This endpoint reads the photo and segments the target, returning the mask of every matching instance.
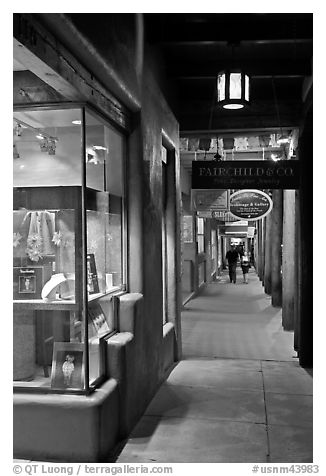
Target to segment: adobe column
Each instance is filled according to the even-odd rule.
[[[261,280],[261,224],[262,220],[258,220],[257,222],[256,229],[256,241],[255,260],[255,266],[257,274],[260,280]]]
[[[264,242],[264,283],[265,293],[269,295],[271,294],[271,243],[273,239],[271,235],[272,231],[272,218],[271,211],[266,217],[264,232],[265,237]]]
[[[266,216],[262,221],[262,246],[261,250],[262,254],[261,263],[262,283],[263,287],[265,284],[265,280],[264,282],[265,276],[264,278],[265,268],[265,260],[266,240]]]
[[[259,220],[258,221],[258,241],[259,245],[258,250],[258,255],[259,259],[258,264],[258,275],[263,285],[264,283],[264,247],[265,249],[264,242],[265,237],[264,235],[265,219],[261,219]]]
[[[282,250],[281,243],[282,245],[283,217],[283,191],[278,189],[273,189],[273,208],[271,215],[272,224],[271,226],[272,230],[271,251],[271,284],[272,306],[281,307],[282,303],[282,277],[281,272]]]
[[[312,102],[306,116],[298,147],[301,168],[300,199],[299,203],[300,207],[300,259],[299,263],[300,271],[300,303],[299,326],[299,362],[302,367],[312,367],[313,361],[313,260],[312,238],[313,224],[313,119]]]
[[[284,190],[283,201],[283,237],[282,260],[282,325],[285,330],[294,330],[294,309],[296,290],[295,261],[295,190]]]
[[[300,227],[301,229],[300,218],[300,191],[296,189],[295,194],[295,213],[296,217],[295,226],[295,241],[294,243],[295,247],[294,268],[295,278],[296,276],[295,285],[294,315],[294,348],[298,353],[299,347],[299,330],[301,302],[301,237],[300,239],[301,234]]]

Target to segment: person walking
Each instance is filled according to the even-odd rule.
[[[250,266],[250,263],[249,258],[247,252],[244,252],[244,254],[241,258],[241,266],[243,274],[243,283],[248,284],[248,274]]]
[[[235,284],[236,282],[236,270],[239,254],[234,245],[232,244],[231,243],[231,248],[227,251],[226,255],[226,259],[228,262],[228,266],[229,272],[230,282]]]

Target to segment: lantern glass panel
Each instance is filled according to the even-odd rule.
[[[230,82],[229,95],[230,99],[241,99],[241,73],[231,73],[230,76]]]
[[[249,101],[249,78],[246,74],[245,76],[245,100],[248,101]]]
[[[240,109],[244,107],[243,104],[235,104],[231,103],[233,104],[227,104],[223,105],[223,108],[228,109]]]
[[[218,75],[218,101],[222,101],[225,100],[225,74],[220,74],[222,75]]]

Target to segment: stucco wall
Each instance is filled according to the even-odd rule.
[[[160,369],[162,356],[157,350],[161,348],[162,338],[162,310],[163,302],[162,279],[162,164],[161,156],[162,138],[162,129],[176,147],[176,167],[178,167],[178,125],[156,84],[150,71],[145,69],[143,74],[142,95],[142,106],[141,123],[143,150],[143,276],[144,311],[146,322],[144,329],[146,346],[146,359],[148,363],[148,387],[147,392],[150,397],[154,394],[160,379]]]
[[[102,422],[98,431],[105,429],[105,435],[93,435],[94,441],[107,441],[111,448],[118,437],[128,432],[140,416],[155,393],[167,369],[176,358],[176,335],[180,339],[180,298],[177,289],[180,283],[180,227],[179,220],[181,203],[178,138],[179,134],[178,124],[158,85],[152,70],[154,58],[144,57],[143,33],[141,17],[137,14],[120,15],[112,14],[109,22],[98,16],[96,26],[92,28],[86,17],[78,14],[69,17],[64,14],[37,14],[36,19],[48,27],[59,41],[56,46],[60,55],[60,41],[102,85],[131,111],[131,122],[128,131],[128,164],[127,199],[129,292],[143,294],[142,302],[135,305],[135,328],[133,333],[121,328],[110,351],[109,375],[115,377],[118,386],[114,393],[115,403],[111,408],[120,408],[119,431],[115,420],[114,428],[110,428],[111,416]],[[174,192],[174,207],[170,202],[169,228],[170,236],[168,253],[169,259],[169,301],[168,306],[172,321],[163,328],[162,259],[162,170],[161,149],[163,139],[173,153],[174,166],[170,184]],[[37,414],[38,407],[43,415],[46,406],[38,405],[36,399],[27,394],[17,399],[25,403],[16,409],[17,420],[26,419],[31,405]],[[89,419],[89,425],[95,429],[99,414],[106,416],[100,409]],[[60,397],[51,396],[57,412],[63,419],[65,406],[60,414]],[[28,434],[24,440],[19,439],[19,443],[26,451],[23,456],[28,456]],[[43,454],[47,453],[46,437],[44,436]],[[83,455],[78,456],[76,447],[75,460],[82,460]],[[78,427],[78,410],[73,424]],[[91,456],[96,458],[95,447]],[[83,443],[79,442],[79,446],[83,452]],[[53,455],[47,454],[56,459],[54,446]],[[73,85],[78,88],[78,79]],[[41,46],[38,54],[43,55]],[[37,453],[32,454],[37,460]],[[56,458],[62,457],[62,452]]]

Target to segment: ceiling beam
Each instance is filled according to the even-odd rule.
[[[232,43],[239,44],[243,42],[250,44],[274,44],[281,43],[288,44],[290,43],[295,44],[312,42],[312,31],[309,27],[298,36],[296,38],[291,31],[279,34],[276,24],[270,32],[253,26],[250,32],[250,28],[246,31],[242,28],[238,33],[230,26],[221,30],[215,25],[209,24],[200,28],[187,28],[183,25],[168,25],[164,28],[171,31],[168,33],[156,33],[156,37],[150,37],[151,43],[163,45],[188,45],[204,43],[208,44],[217,43]]]
[[[33,73],[52,88],[57,91],[68,100],[80,100],[80,95],[74,86],[61,76],[52,68],[39,57],[30,50],[21,42],[15,38],[13,40],[13,54],[16,60],[20,63],[25,66],[25,68]]]
[[[205,15],[200,19],[198,14],[144,14],[150,41],[162,43],[167,41],[171,42],[223,41],[236,43],[243,41],[260,41],[267,42],[275,40],[290,41],[296,42],[299,40],[312,40],[313,34],[312,13],[304,14],[270,14],[209,14]]]
[[[269,134],[276,134],[280,132],[280,127],[259,127],[261,128],[227,129],[213,129],[209,130],[205,129],[197,130],[180,130],[180,137],[185,137],[189,138],[191,137],[198,138],[196,137],[205,138],[220,137],[231,138],[244,136],[249,137],[255,137],[260,135]],[[297,128],[290,126],[286,126],[282,125],[282,130],[288,133],[292,130]]]
[[[181,131],[216,130],[232,131],[233,130],[244,130],[248,129],[253,130],[280,129],[281,126],[284,130],[299,127],[302,110],[302,103],[281,104],[279,116],[276,114],[275,107],[272,103],[261,101],[246,110],[242,110],[235,115],[230,111],[226,111],[216,107],[212,112],[209,108],[201,107],[198,103],[195,108],[189,104],[178,111],[178,118]]]
[[[87,101],[124,128],[130,128],[130,118],[129,111],[94,77],[92,73],[81,64],[77,59],[30,14],[14,14],[13,30],[14,42],[14,57],[23,65],[68,100],[73,101]]]
[[[275,77],[279,78],[300,77],[310,76],[312,74],[311,67],[311,60],[294,60],[278,59],[277,58],[270,60],[259,59],[253,60],[246,60],[240,59],[239,62],[227,60],[225,61],[195,61],[191,62],[187,61],[169,62],[167,72],[168,77],[173,78],[185,79],[204,78],[212,78],[216,77],[218,72],[237,66],[254,78],[268,78]]]
[[[259,39],[241,40],[240,44],[241,46],[264,45],[269,45],[273,46],[280,45],[305,45],[312,44],[313,42],[312,38],[298,38],[294,40],[293,38],[276,38],[272,39]],[[160,41],[159,44],[164,47],[178,47],[185,46],[190,47],[194,47],[221,46],[225,46],[228,42],[224,38],[219,40],[193,40],[195,41],[170,40]]]
[[[23,70],[25,71],[14,71],[13,76],[13,103],[16,105],[21,104],[53,102],[62,102],[67,99],[65,98],[53,88],[40,79],[40,78],[30,71]]]

